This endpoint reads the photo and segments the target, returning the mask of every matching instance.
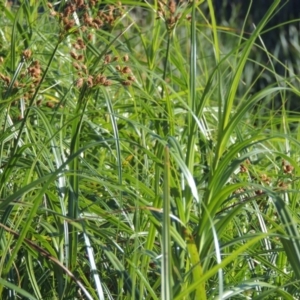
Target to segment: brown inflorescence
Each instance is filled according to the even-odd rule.
[[[93,43],[96,41],[95,30],[105,26],[105,30],[109,30],[124,13],[124,8],[121,1],[117,1],[112,4],[107,4],[100,8],[98,6],[99,0],[73,0],[67,2],[63,8],[61,13],[57,13],[61,26],[61,31],[60,35],[62,38],[66,35],[73,37],[70,55],[72,59],[72,64],[75,70],[75,81],[74,85],[78,88],[85,86],[91,88],[98,85],[107,86],[112,85],[112,80],[108,80],[104,74],[106,70],[111,70],[106,67],[112,65],[119,73],[119,77],[118,81],[125,86],[131,85],[136,80],[132,73],[131,68],[127,65],[118,65],[114,66],[114,63],[121,60],[126,64],[129,60],[129,55],[125,53],[122,57],[115,56],[110,53],[105,55],[103,59],[102,64],[99,68],[89,67],[87,56],[84,50],[89,49],[89,43]],[[31,65],[26,72],[32,77],[35,84],[39,83],[41,79],[41,70],[40,66]],[[176,8],[176,1],[169,1],[167,5],[159,4],[161,8],[167,7],[173,19]],[[54,9],[52,4],[48,3],[49,12],[54,14]],[[23,55],[25,58],[30,57],[29,53],[24,52]],[[9,80],[4,77],[4,82]]]
[[[293,172],[294,168],[293,166],[289,164],[284,160],[282,160],[282,164],[283,172],[287,174],[291,174]]]
[[[30,58],[31,58],[32,54],[31,50],[29,49],[27,49],[23,51],[22,54],[24,59],[27,60]]]

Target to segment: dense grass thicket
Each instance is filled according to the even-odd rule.
[[[294,65],[281,60],[264,42],[263,35],[268,23],[280,9],[283,1],[273,0],[263,18],[249,32],[245,32],[248,16],[242,26],[218,24],[213,1],[152,1],[123,1],[77,0],[51,3],[24,0],[17,4],[1,2],[0,21],[0,247],[0,299],[164,299],[300,299],[300,215],[299,120],[296,112],[291,113],[285,105],[291,97],[299,99],[299,77]],[[264,87],[252,89],[261,78],[268,78]],[[294,40],[295,49],[299,48],[297,31]],[[278,74],[276,65],[286,71]]]

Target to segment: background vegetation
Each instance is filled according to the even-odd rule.
[[[297,67],[294,62],[280,59],[281,48],[271,47],[264,41],[264,32],[273,30],[269,23],[282,9],[283,1],[273,0],[254,27],[248,28],[249,12],[245,15],[243,24],[218,20],[218,10],[214,1],[157,1],[153,3],[134,1],[75,1],[52,4],[41,1],[22,1],[15,5],[1,4],[0,31],[1,124],[0,173],[0,293],[3,299],[283,299],[299,298],[300,262],[299,217],[299,139],[297,113],[285,105],[290,98],[299,99]],[[298,33],[294,32],[292,45],[298,50]]]

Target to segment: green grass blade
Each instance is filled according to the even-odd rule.
[[[162,293],[161,298],[164,300],[172,299],[172,275],[171,271],[172,255],[171,248],[170,225],[170,168],[170,164],[169,151],[168,147],[165,147],[164,155],[164,186],[163,207],[163,211],[162,234],[162,255],[161,259],[162,279]]]

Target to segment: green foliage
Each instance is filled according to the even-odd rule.
[[[0,293],[3,299],[96,299],[291,299],[299,297],[300,262],[299,221],[299,137],[296,118],[283,108],[275,111],[265,104],[265,100],[280,97],[283,103],[287,94],[299,95],[295,78],[277,74],[273,63],[275,59],[261,41],[261,33],[278,8],[281,1],[275,0],[250,36],[217,25],[213,3],[209,1],[154,2],[124,1],[120,3],[97,1],[62,2],[54,7],[44,2],[23,1],[10,7],[1,3],[0,34],[0,117],[1,125],[0,142]],[[254,94],[251,89],[256,80],[248,81],[257,46],[271,59],[267,71],[274,76],[274,83]],[[262,70],[266,67],[258,63],[254,66]]]

